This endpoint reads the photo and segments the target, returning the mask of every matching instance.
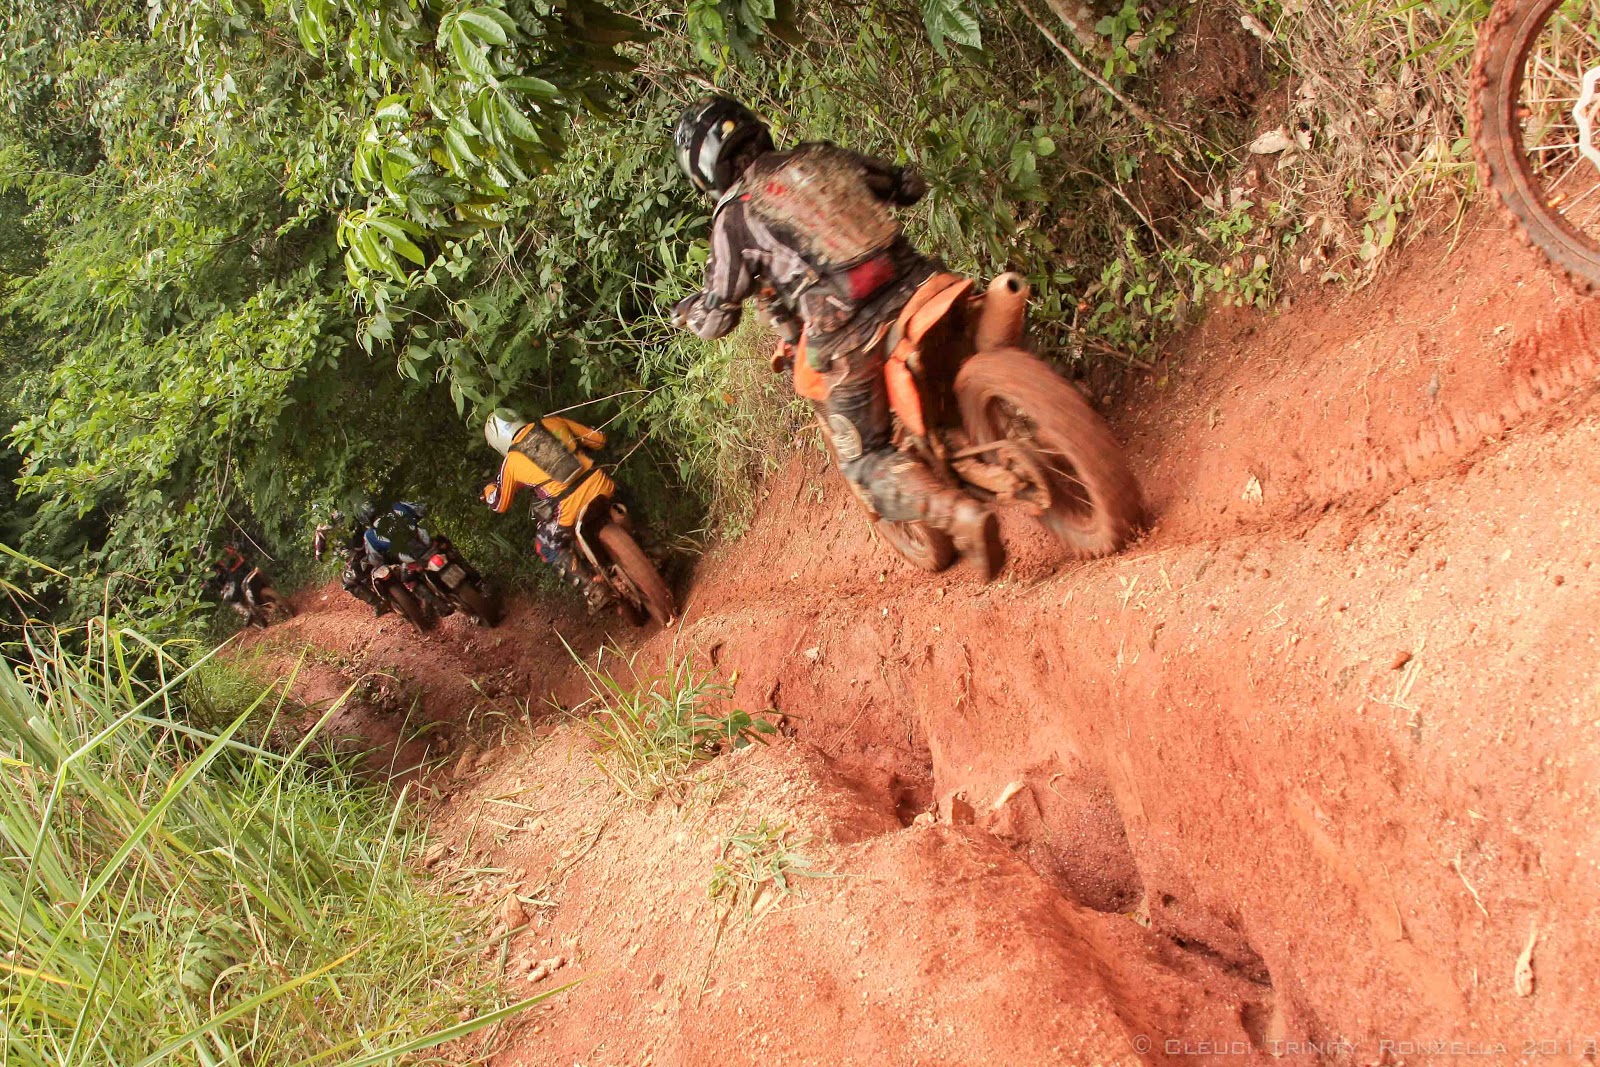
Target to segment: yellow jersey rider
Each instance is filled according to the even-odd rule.
[[[604,433],[560,416],[548,416],[531,423],[507,412],[498,412],[485,421],[485,441],[505,458],[496,481],[483,488],[482,498],[496,513],[507,513],[519,489],[532,488],[539,498],[531,509],[539,524],[536,545],[540,557],[566,574],[572,572],[573,531],[584,507],[596,499],[615,496],[616,485],[588,454],[605,446]]]

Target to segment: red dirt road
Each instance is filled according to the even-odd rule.
[[[469,731],[482,743],[519,696],[582,696],[548,620],[587,652],[601,632],[524,606],[492,637],[454,626],[420,647],[391,623],[378,635],[349,602],[301,618],[268,640],[306,639],[344,654],[343,675],[387,665],[420,686],[429,714],[456,722],[450,770],[434,776],[440,831],[463,852],[442,866],[480,874],[480,901],[516,886],[539,900],[507,966],[558,952],[581,985],[519,1028],[493,1063],[1077,1063],[1295,1058],[1357,1063],[1486,1062],[1593,1063],[1600,1032],[1596,791],[1600,768],[1600,676],[1595,639],[1600,521],[1600,303],[1577,298],[1491,222],[1455,250],[1422,244],[1383,282],[1361,293],[1308,299],[1278,316],[1226,311],[1181,340],[1151,376],[1109,405],[1157,519],[1147,539],[1117,559],[1060,567],[1025,522],[1006,525],[1017,556],[1002,580],[984,588],[963,571],[921,576],[889,556],[809,443],[773,482],[752,532],[698,570],[681,631],[648,640],[642,661],[659,662],[675,642],[736,683],[736,705],[780,712],[794,741],[720,760],[682,804],[624,805],[590,763],[585,739],[564,721],[500,731],[514,743],[457,756]],[[839,879],[815,879],[753,924],[720,916],[705,894],[722,835],[760,815],[788,819],[814,837],[799,849]],[[468,828],[508,797],[537,813],[467,844]],[[904,825],[935,806],[935,825]]]

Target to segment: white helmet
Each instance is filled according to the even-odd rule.
[[[519,418],[510,412],[496,412],[487,419],[484,429],[485,441],[503,456],[507,454],[518,433],[528,425],[527,421]]]

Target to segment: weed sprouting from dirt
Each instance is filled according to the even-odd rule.
[[[626,657],[613,653],[626,670],[625,678],[603,667],[605,651],[593,667],[573,655],[591,686],[591,699],[574,711],[578,722],[599,748],[595,762],[621,793],[644,804],[666,792],[678,788],[693,768],[727,748],[740,748],[776,731],[768,720],[737,709],[720,716],[707,711],[708,706],[731,696],[732,686],[714,679],[709,671],[697,669],[691,658],[671,654],[660,671],[641,672],[637,654]]]
[[[749,918],[757,917],[794,891],[792,880],[798,878],[831,878],[837,876],[813,868],[809,859],[797,851],[812,840],[808,835],[796,835],[787,823],[775,823],[763,818],[753,826],[737,826],[723,841],[708,887],[708,895],[730,913],[740,913]]]

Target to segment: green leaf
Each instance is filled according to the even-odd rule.
[[[942,55],[947,54],[946,41],[974,49],[981,49],[981,34],[974,0],[919,0],[924,23],[935,49]]]
[[[538,132],[534,125],[509,97],[498,93],[496,98],[506,130],[514,137],[530,142],[537,142],[539,138]]]
[[[482,46],[472,40],[465,30],[458,24],[451,29],[449,37],[451,52],[460,68],[464,71],[476,76],[481,82],[493,82],[494,74],[486,53]]]
[[[483,9],[475,9],[462,12],[457,16],[460,23],[474,36],[493,45],[505,45],[508,40],[506,29]]]
[[[503,80],[500,84],[505,88],[527,93],[534,96],[550,100],[558,99],[562,95],[560,89],[555,85],[540,78],[529,76],[517,76]]]

